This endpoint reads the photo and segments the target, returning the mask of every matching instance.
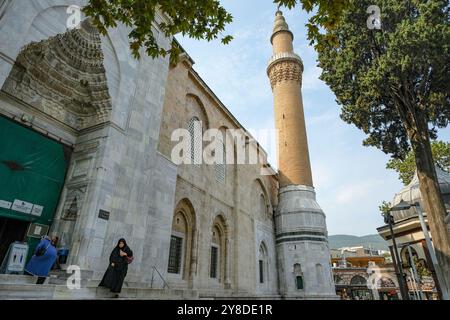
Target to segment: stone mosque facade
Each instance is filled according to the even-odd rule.
[[[309,159],[301,92],[303,66],[301,58],[292,51],[293,36],[281,12],[277,12],[271,42],[275,51],[268,65],[268,77],[274,94],[276,127],[281,131],[278,146],[280,172],[275,172],[267,162],[267,154],[224,105],[193,68],[194,61],[183,51],[177,64],[171,64],[168,58],[151,59],[144,54],[136,61],[130,53],[126,26],[119,26],[103,36],[85,20],[78,29],[67,30],[68,5],[84,6],[85,0],[58,0],[22,1],[0,0],[0,222],[10,231],[1,233],[1,242],[24,241],[32,248],[43,234],[58,235],[62,246],[70,251],[66,265],[78,265],[89,282],[100,280],[107,266],[109,254],[119,238],[124,237],[136,256],[128,271],[126,287],[167,288],[199,293],[196,297],[252,297],[310,299],[332,299],[336,298],[331,272],[325,215],[316,202]],[[246,135],[245,150],[257,152],[262,161],[258,164],[176,164],[170,159],[175,143],[170,136],[175,129],[184,128],[193,134],[195,125],[201,125],[202,132],[212,128],[225,132],[229,129],[241,129]],[[175,40],[165,37],[155,23],[153,30],[160,46],[167,47]],[[157,23],[167,18],[162,13],[157,16]],[[261,175],[262,167],[270,174]]]

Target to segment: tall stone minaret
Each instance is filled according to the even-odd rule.
[[[336,297],[331,271],[325,215],[316,201],[315,191],[313,185],[301,91],[303,64],[301,58],[293,52],[293,35],[289,28],[281,11],[277,11],[274,28],[271,40],[273,47],[273,55],[269,63],[267,70],[274,96],[275,122],[278,133],[279,198],[279,203],[275,214],[276,234],[276,245],[279,273],[280,294],[288,298],[322,299]]]

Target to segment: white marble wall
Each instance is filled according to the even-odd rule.
[[[290,186],[280,189],[279,202],[276,214],[276,243],[280,283],[280,293],[287,297],[296,297],[318,299],[335,297],[335,290],[331,272],[330,255],[327,238],[327,231],[325,221],[325,215],[316,201],[314,189],[306,186]],[[296,275],[294,268],[295,264],[300,264],[304,287],[303,289],[297,289],[296,282]]]
[[[128,281],[150,282],[153,265],[164,275],[166,268],[177,171],[176,167],[157,151],[157,146],[168,68],[168,58],[150,59],[143,53],[141,60],[134,60],[130,54],[127,36],[130,30],[123,26],[108,31],[108,36],[101,38],[109,92],[112,100],[112,110],[111,121],[99,126],[76,132],[29,106],[2,96],[0,103],[0,112],[9,115],[29,114],[33,116],[32,121],[57,137],[61,137],[75,147],[66,182],[51,232],[63,235],[70,249],[69,263],[80,265],[82,269],[94,271],[94,278],[100,278],[107,266],[110,252],[120,237],[125,237],[135,254],[135,259],[129,270]],[[66,31],[67,5],[82,5],[87,1],[75,0],[42,0],[30,1],[18,0],[1,6],[0,35],[0,88],[8,76],[16,58],[22,47],[32,41],[39,41]],[[63,219],[68,203],[75,193],[82,194],[77,221],[67,221]],[[167,47],[171,40],[156,32],[159,45]],[[99,209],[110,212],[109,221],[98,218]]]

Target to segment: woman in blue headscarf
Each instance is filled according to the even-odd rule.
[[[51,239],[46,236],[41,240],[36,249],[34,254],[28,263],[25,268],[25,272],[29,275],[38,276],[37,284],[43,284],[51,269],[57,257],[56,241],[56,237]]]

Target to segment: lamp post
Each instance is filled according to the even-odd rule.
[[[402,265],[399,256],[396,243],[395,236],[393,229],[394,219],[392,215],[391,216],[391,212],[393,208],[392,207],[389,211],[384,213],[384,220],[386,224],[388,224],[390,231],[392,242],[393,242],[394,256],[396,262],[397,268],[396,267],[397,274],[397,278],[399,283],[400,291],[403,300],[409,300],[409,295],[408,288],[407,288],[404,276]]]

